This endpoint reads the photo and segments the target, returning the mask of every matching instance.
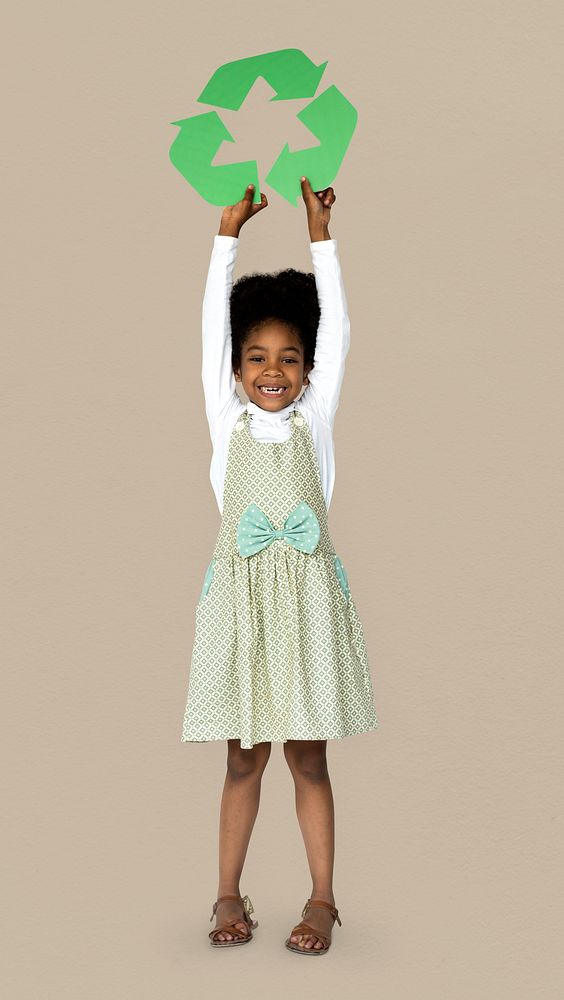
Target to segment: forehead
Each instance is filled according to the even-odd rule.
[[[268,320],[259,326],[252,329],[246,337],[244,345],[245,351],[258,349],[263,350],[289,350],[302,352],[303,346],[299,334],[289,325],[277,320]]]

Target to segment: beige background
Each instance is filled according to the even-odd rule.
[[[418,1000],[561,997],[557,910],[560,895],[562,674],[562,292],[562,6],[555,2],[385,2],[373,5],[229,4],[70,3],[12,5],[6,49],[3,130],[8,150],[3,274],[7,277],[5,432],[7,478],[4,557],[6,760],[9,766],[5,859],[4,994],[15,1000],[324,996]],[[332,234],[338,240],[350,309],[353,340],[335,429],[337,476],[329,520],[366,628],[380,730],[328,745],[338,831],[334,893],[343,918],[328,956],[309,966],[282,946],[311,888],[288,771],[275,743],[242,883],[261,923],[249,948],[212,951],[206,939],[217,882],[217,823],[226,745],[180,743],[196,602],[220,521],[208,476],[211,455],[200,378],[200,308],[207,266],[221,211],[202,201],[168,161],[175,119],[202,111],[194,99],[220,63],[287,46],[302,48],[315,62],[330,60],[321,85],[337,84],[359,110],[359,125],[335,185]],[[308,101],[269,106],[270,89],[260,80],[240,113],[222,116],[238,140],[216,162],[257,156],[262,178],[284,141],[313,144],[294,116]],[[263,185],[271,206],[243,231],[236,275],[255,268],[311,267],[304,214]]]

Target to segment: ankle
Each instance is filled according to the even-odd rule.
[[[334,894],[332,888],[316,888],[314,887],[311,892],[310,897],[312,899],[322,900],[327,902],[334,906],[335,904],[335,899]]]
[[[238,887],[228,886],[220,886],[218,889],[216,898],[218,899],[224,895],[241,897],[240,891]],[[226,902],[235,902],[235,900],[229,900]]]

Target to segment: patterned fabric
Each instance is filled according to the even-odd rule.
[[[244,410],[231,432],[224,490],[222,522],[195,612],[195,634],[181,741],[240,739],[242,748],[251,749],[255,743],[296,739],[338,739],[378,728],[373,701],[373,692],[362,626],[350,590],[344,566],[335,553],[328,528],[327,514],[315,449],[306,420],[296,409],[292,411],[292,432],[288,441],[259,442],[250,435],[248,410]],[[238,545],[241,521],[250,507],[262,533],[268,521],[268,541],[252,554],[241,555]],[[289,542],[287,527],[291,536],[304,512],[319,536],[311,553]]]

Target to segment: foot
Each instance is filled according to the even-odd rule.
[[[332,928],[334,923],[334,919],[327,908],[310,904],[301,919],[305,921],[313,927],[315,927],[329,938],[331,937]],[[316,936],[308,933],[300,935],[290,935],[290,941],[307,950],[313,949],[318,950],[324,950],[325,944]],[[335,906],[334,897],[331,895],[318,896]]]
[[[222,924],[230,924],[234,923],[237,928],[248,934],[249,930],[248,924],[243,920],[237,920],[244,911],[243,903],[235,900],[225,900],[217,904],[215,928]],[[222,931],[215,936],[215,940],[233,940],[235,936],[227,931]]]

